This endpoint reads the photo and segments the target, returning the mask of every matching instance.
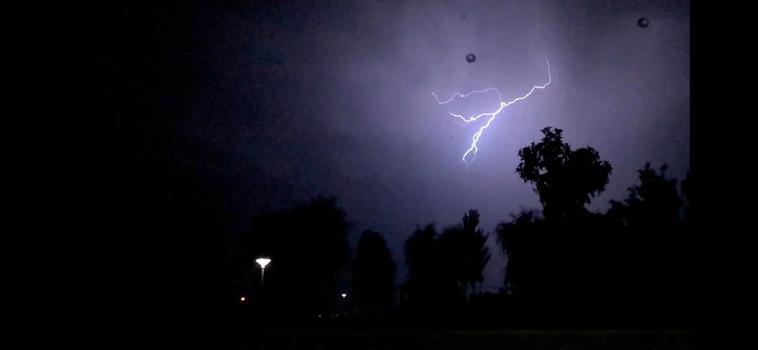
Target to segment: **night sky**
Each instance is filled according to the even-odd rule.
[[[614,167],[607,190],[590,204],[590,210],[605,211],[610,199],[624,199],[627,187],[637,183],[637,171],[649,160],[655,168],[667,162],[669,175],[681,180],[689,167],[689,1],[597,1],[362,1],[329,4],[316,1],[256,2],[237,1],[130,12],[134,23],[125,30],[124,56],[146,68],[152,62],[160,63],[131,86],[139,97],[127,102],[147,112],[138,128],[123,128],[121,137],[142,140],[134,147],[151,154],[166,172],[190,167],[223,202],[232,236],[246,231],[252,213],[284,207],[318,194],[336,195],[353,225],[351,242],[365,229],[379,230],[387,237],[404,280],[403,244],[415,227],[434,221],[440,227],[458,223],[467,209],[479,209],[486,232],[522,208],[540,208],[538,197],[515,173],[519,149],[541,138],[540,130],[547,126],[563,128],[565,139],[573,148],[592,146]],[[446,98],[455,92],[494,87],[507,99],[516,98],[547,79],[545,57],[551,63],[552,85],[505,110],[480,139],[478,157],[467,167],[459,161],[471,141],[476,126],[463,126],[448,115],[448,107],[436,104],[431,92]],[[493,257],[487,267],[484,290],[496,291],[502,284],[503,259],[493,235],[489,238]],[[453,112],[483,112],[497,109],[496,96],[482,95]],[[641,16],[649,20],[647,28],[638,24]],[[149,50],[141,50],[143,38],[149,40]],[[468,53],[476,54],[476,62],[466,62]]]

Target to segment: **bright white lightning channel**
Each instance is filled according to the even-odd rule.
[[[460,114],[448,112],[450,116],[460,120],[467,124],[471,123],[483,117],[487,117],[486,123],[477,130],[473,135],[471,144],[467,151],[462,156],[461,161],[467,165],[475,160],[478,149],[478,142],[484,130],[488,128],[501,112],[507,107],[519,101],[526,99],[537,89],[545,89],[551,82],[551,76],[549,60],[546,58],[547,71],[548,77],[547,82],[541,85],[535,85],[524,95],[513,99],[509,101],[504,101],[500,92],[494,88],[489,88],[471,91],[465,94],[456,91],[449,99],[442,101],[438,98],[437,93],[431,92],[438,104],[447,104],[453,101],[457,98],[459,99],[468,97],[474,94],[493,92],[497,94],[499,103],[499,108],[492,112],[483,113],[467,118]]]

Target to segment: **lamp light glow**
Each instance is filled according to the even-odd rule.
[[[271,259],[267,258],[259,258],[255,260],[261,267],[263,270],[271,261]]]

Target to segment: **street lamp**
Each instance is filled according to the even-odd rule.
[[[265,268],[271,261],[271,259],[267,258],[259,258],[254,261],[260,265],[261,269],[261,284],[262,286],[264,282],[264,278]]]

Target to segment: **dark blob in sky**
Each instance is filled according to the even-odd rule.
[[[638,21],[638,25],[643,28],[644,28],[648,27],[649,23],[649,21],[647,18],[643,17],[640,17]]]
[[[476,56],[472,53],[469,53],[466,57],[467,62],[472,63],[476,60]]]

